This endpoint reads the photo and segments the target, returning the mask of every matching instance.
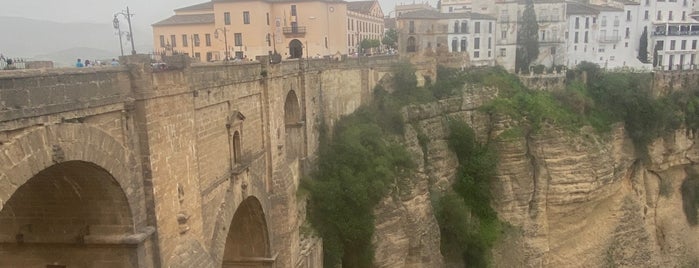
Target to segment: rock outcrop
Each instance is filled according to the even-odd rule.
[[[406,145],[419,165],[417,175],[397,183],[393,194],[385,199],[375,211],[377,226],[374,239],[377,267],[445,267],[444,261],[439,250],[439,229],[432,210],[432,197],[451,186],[458,164],[455,155],[449,150],[446,139],[448,134],[447,117],[458,117],[471,124],[480,140],[495,142],[500,158],[497,178],[492,183],[493,205],[499,216],[508,226],[493,251],[494,266],[500,267],[694,267],[699,264],[699,227],[690,225],[684,214],[680,188],[689,170],[693,170],[699,159],[699,152],[693,132],[682,130],[667,134],[649,146],[649,161],[641,161],[622,124],[615,125],[612,131],[600,134],[589,128],[573,132],[546,125],[536,131],[527,131],[508,117],[483,113],[476,109],[498,94],[496,90],[487,89],[467,89],[462,97],[406,108],[403,115],[407,122]],[[420,137],[429,139],[421,144]]]

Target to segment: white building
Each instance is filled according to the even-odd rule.
[[[695,69],[697,64],[697,57],[698,51],[697,42],[699,42],[699,22],[691,16],[696,7],[695,1],[687,0],[642,0],[640,9],[644,12],[644,21],[649,33],[649,52],[653,58],[653,64],[658,68],[666,70],[689,69]]]
[[[566,66],[573,67],[583,61],[596,63],[602,67],[609,69],[627,67],[637,69],[649,68],[637,59],[638,53],[638,45],[641,33],[638,29],[638,3],[629,2],[615,6],[599,5],[591,5],[575,2],[569,2],[566,9],[567,17],[566,47],[567,55]]]
[[[496,21],[494,17],[475,13],[442,13],[444,18],[448,20],[448,27],[449,52],[453,53],[458,52],[467,53],[471,66],[491,66],[495,64],[495,33]]]

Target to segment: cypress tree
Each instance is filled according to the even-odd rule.
[[[539,47],[538,36],[539,28],[535,13],[533,0],[526,0],[525,7],[521,19],[518,24],[519,24],[517,40],[516,68],[524,72],[528,72],[529,65],[539,56]]]
[[[646,63],[648,63],[648,52],[647,48],[648,44],[647,31],[647,27],[644,27],[644,30],[640,38],[639,43],[638,58],[641,62]]]

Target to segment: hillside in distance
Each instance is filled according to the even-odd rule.
[[[106,18],[104,23],[62,23],[14,17],[0,17],[0,53],[8,57],[19,58],[53,60],[59,62],[64,58],[73,55],[65,55],[60,52],[73,51],[85,48],[92,54],[84,56],[89,58],[99,56],[108,58],[120,56],[118,36],[112,26],[110,18]],[[152,38],[149,32],[135,30],[135,40],[138,52],[149,52],[152,47]],[[130,45],[124,37],[124,53],[130,53]],[[109,53],[107,56],[103,53],[95,54],[90,50],[98,50]],[[46,56],[58,57],[53,59]],[[123,23],[121,27],[128,27]]]

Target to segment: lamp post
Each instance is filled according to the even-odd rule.
[[[134,44],[132,27],[131,22],[131,17],[135,14],[131,14],[129,9],[127,5],[127,8],[125,12],[124,11],[118,12],[114,14],[114,19],[113,21],[115,29],[120,29],[119,24],[118,15],[121,15],[125,17],[128,23],[129,27],[129,31],[127,35],[129,40],[130,40],[132,49],[131,54],[134,55],[136,54],[135,46]],[[121,40],[121,34],[120,36],[120,42]],[[123,56],[123,52],[122,50],[122,54]]]
[[[115,14],[114,18],[113,23],[114,28],[117,30],[117,34],[119,35],[119,42],[120,46],[121,56],[124,56],[123,46],[122,35],[123,33],[120,28],[120,24]]]
[[[227,29],[225,26],[222,28],[216,28],[214,33],[214,37],[218,39],[219,37],[219,32],[223,32],[224,37],[225,53],[225,59],[226,61],[230,59],[229,54],[229,48],[227,42]]]

